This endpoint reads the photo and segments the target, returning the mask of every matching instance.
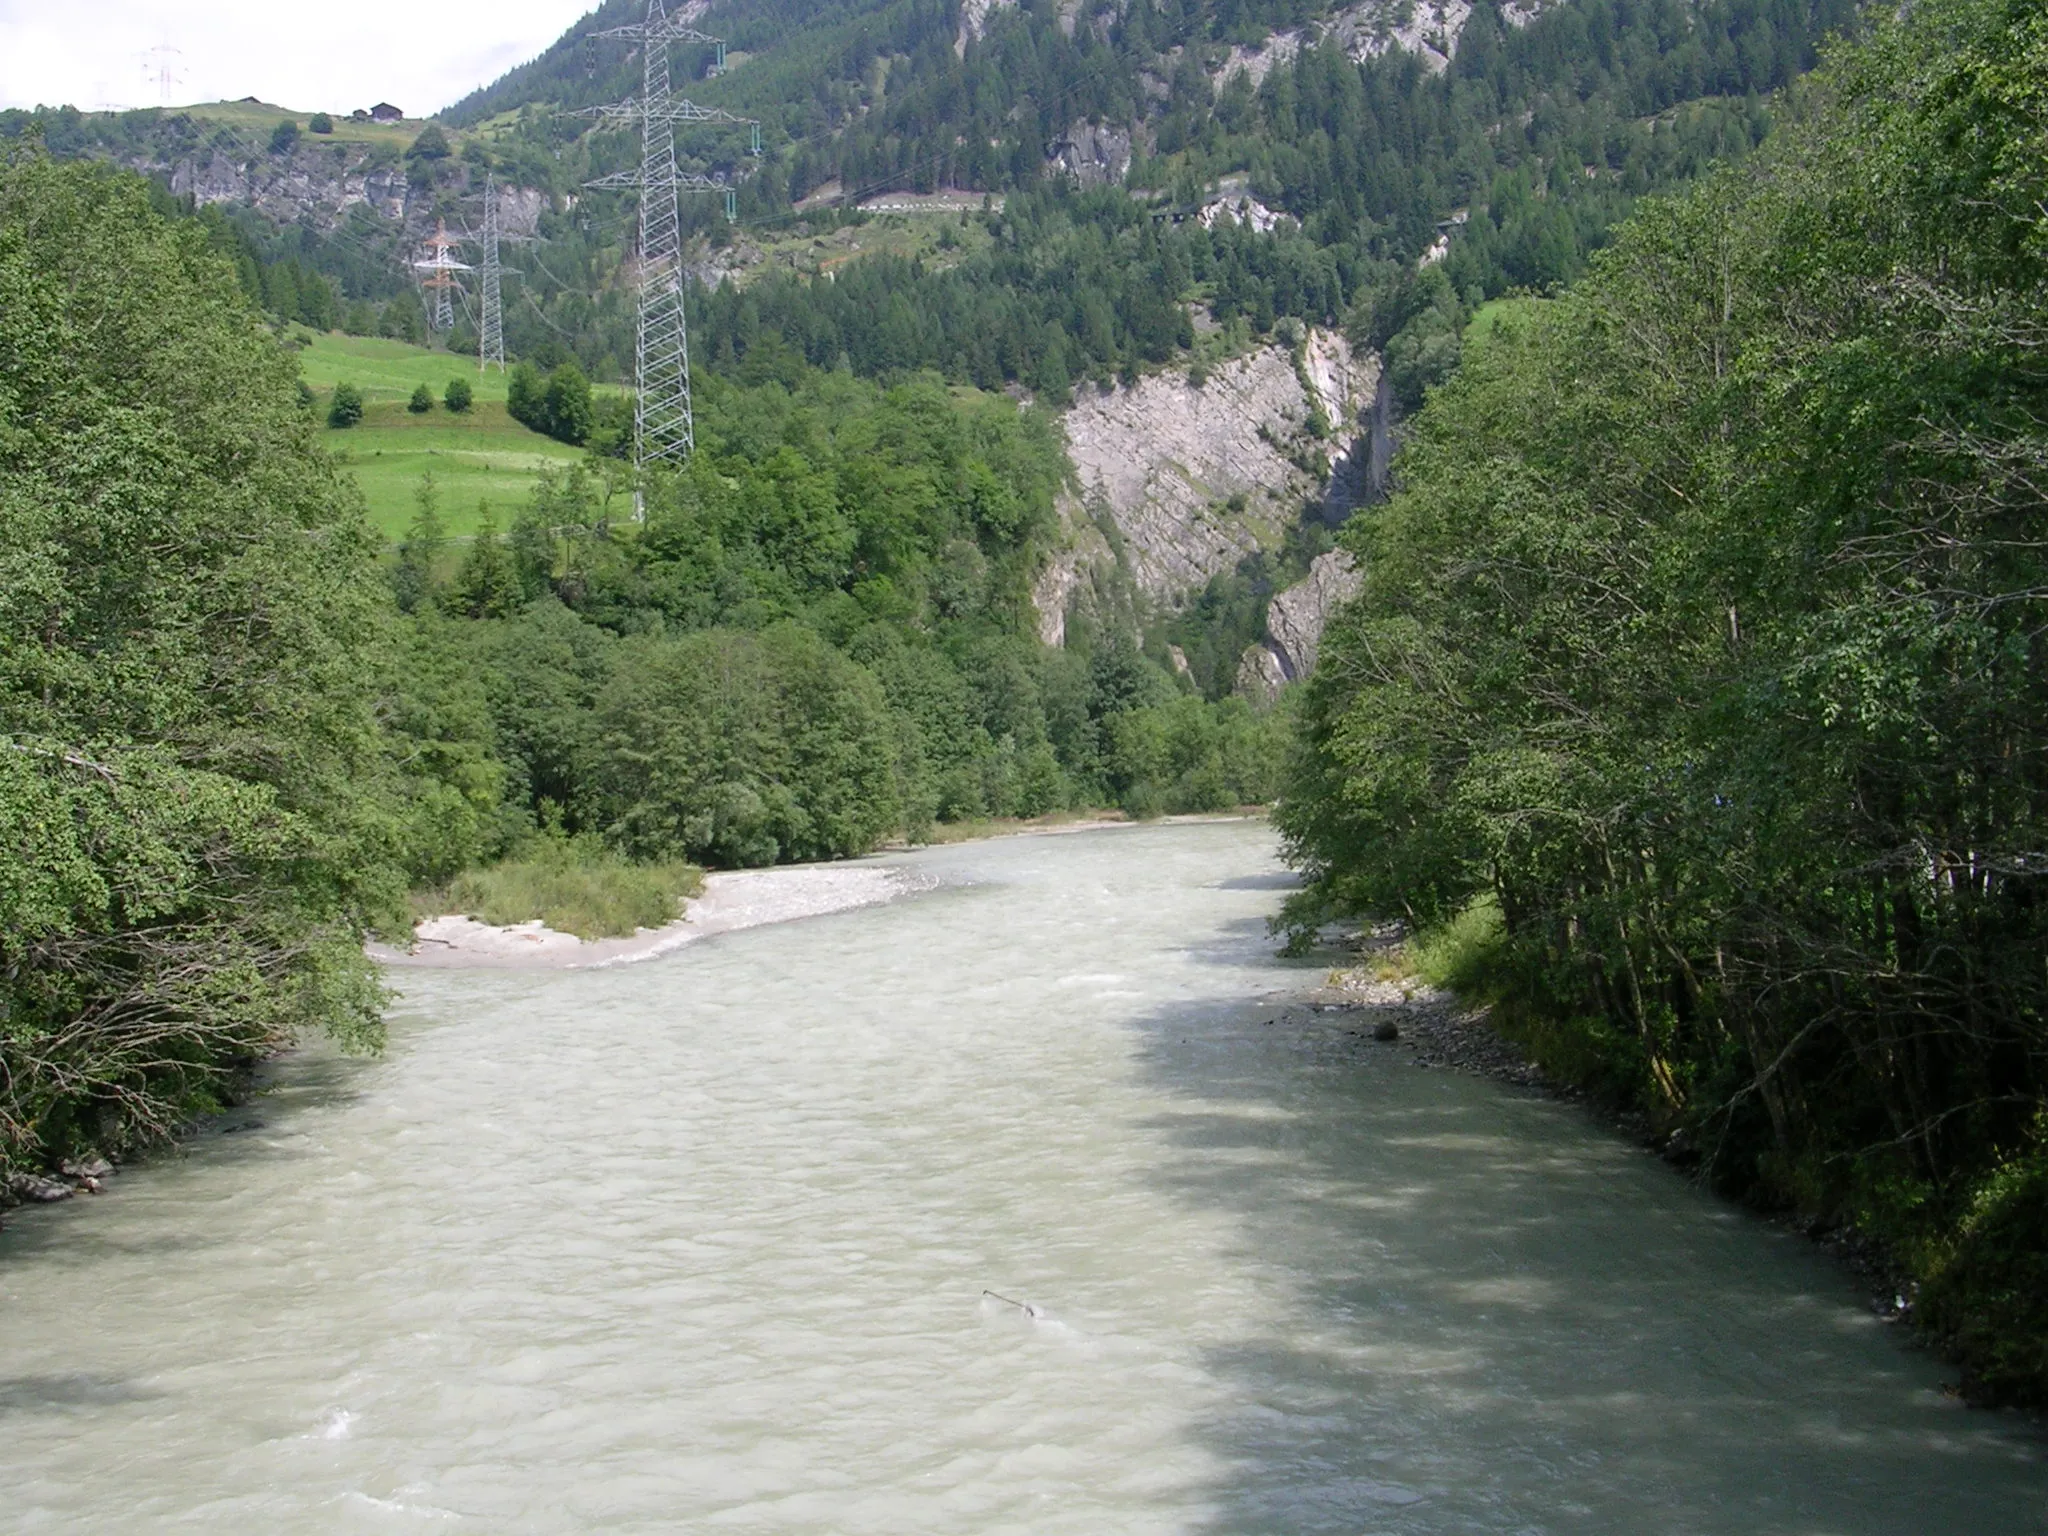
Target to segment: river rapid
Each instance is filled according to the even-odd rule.
[[[8,1531],[994,1533],[1820,1533],[1987,1536],[2048,1530],[2048,1468],[2035,1425],[1961,1409],[1823,1255],[1701,1194],[1573,1109],[1490,1082],[1417,1068],[1403,1048],[1361,1040],[1345,1017],[1278,1006],[1317,974],[1275,959],[1264,925],[1285,885],[1267,828],[1226,822],[1000,840],[893,857],[930,887],[888,905],[722,937],[641,965],[575,973],[403,972],[387,1056],[361,1063],[309,1049],[278,1065],[271,1090],[173,1159],[120,1175],[106,1196],[14,1216],[0,1242],[0,1528]]]

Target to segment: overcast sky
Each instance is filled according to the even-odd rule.
[[[164,99],[157,66],[166,61],[174,73],[168,99],[177,105],[253,96],[300,111],[346,111],[387,99],[415,117],[428,115],[535,55],[595,5],[598,0],[487,0],[483,6],[448,7],[449,24],[435,22],[437,8],[406,0],[138,0],[0,0],[0,108],[71,104],[84,109],[157,105]],[[160,46],[179,50],[153,60],[144,56]]]

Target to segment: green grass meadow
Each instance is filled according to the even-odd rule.
[[[390,340],[329,334],[314,337],[298,349],[303,379],[315,392],[321,421],[336,383],[350,382],[362,391],[366,407],[362,423],[349,429],[324,428],[325,443],[353,473],[366,499],[372,524],[390,540],[401,537],[416,511],[416,490],[424,474],[433,474],[444,527],[452,537],[472,533],[478,524],[480,503],[488,502],[501,529],[509,524],[544,469],[564,470],[582,459],[581,451],[513,422],[506,409],[506,375],[494,370],[480,375],[473,359]],[[442,402],[448,383],[459,377],[470,383],[476,399],[468,413],[450,413]],[[419,384],[426,384],[436,401],[433,411],[414,416],[405,404]]]

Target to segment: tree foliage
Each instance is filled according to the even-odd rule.
[[[378,1035],[377,989],[360,951],[363,923],[401,890],[390,809],[372,792],[385,778],[372,655],[383,621],[373,546],[353,491],[314,444],[289,359],[262,330],[197,226],[161,220],[138,179],[28,156],[0,162],[0,1164],[87,1145],[110,1148],[161,1133],[217,1097],[236,1071],[302,1026],[322,1026],[360,1044]]]
[[[1327,635],[1282,825],[1313,882],[1296,919],[1338,906],[1442,923],[1482,896],[1498,911],[1488,964],[1507,1017],[1553,1068],[1641,1107],[1666,1131],[1682,1131],[1724,1186],[1875,1230],[1929,1283],[1927,1318],[1959,1341],[1978,1390],[2039,1401],[2048,1390],[2048,1293],[2018,1278],[2039,1273],[2048,1063],[2047,736],[2048,567],[2038,535],[2048,496],[2047,24],[2037,7],[2003,0],[1944,0],[1915,7],[1824,72],[1763,164],[1638,211],[1583,285],[1500,323],[1416,421],[1395,501],[1345,534],[1366,569],[1365,593]]]

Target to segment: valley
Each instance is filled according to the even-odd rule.
[[[69,1406],[144,1440],[104,1497],[194,1519],[229,1386],[173,1320],[159,1337],[53,1307],[96,1193],[148,1244],[259,1178],[295,1235],[165,1264],[197,1320],[234,1301],[265,1446],[332,1460],[300,1482],[260,1450],[230,1476],[239,1517],[313,1525],[355,1506],[502,1529],[725,1519],[769,1528],[1222,1530],[2037,1529],[2039,1450],[2016,1416],[2048,1404],[2048,559],[2037,536],[2048,478],[2048,18],[2015,0],[1099,0],[605,0],[546,49],[424,118],[233,101],[132,111],[0,109],[0,1200],[53,1350],[99,1361],[85,1387],[41,1354],[18,1374],[39,1447],[38,1517],[91,1524],[109,1508],[46,1415]],[[1519,1086],[1429,1078],[1339,980],[1483,1034]],[[702,898],[781,879],[883,894],[667,953]],[[469,975],[459,948],[483,929],[504,954],[592,943],[630,969]],[[313,1129],[224,1145],[202,1127],[261,1131],[266,1091]],[[458,1450],[394,1471],[438,1402]],[[819,1328],[849,1294],[884,1322],[831,1349]],[[989,1388],[933,1421],[920,1369]],[[1859,1257],[1854,1283],[1742,1207]],[[823,1384],[825,1417],[785,1434],[796,1383]],[[1184,1295],[1194,1322],[1132,1322],[1148,1294]],[[1023,1381],[1020,1420],[982,1373],[998,1358]],[[156,1269],[102,1264],[117,1309]],[[431,1339],[425,1385],[387,1341]]]

